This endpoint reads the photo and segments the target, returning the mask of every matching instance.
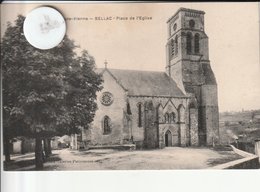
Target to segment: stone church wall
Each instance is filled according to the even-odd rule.
[[[197,62],[200,58],[199,56],[192,56],[192,55],[188,57],[191,57],[195,60],[193,61],[188,61],[190,60],[184,61],[182,61],[182,67],[183,79],[183,83],[189,85],[189,84],[194,86],[195,85],[199,85],[204,83],[205,82],[203,76],[203,72],[201,63]]]
[[[180,138],[179,143],[180,141],[179,145],[183,147],[187,146],[186,145],[186,126],[184,122],[180,122],[179,125],[179,130]]]
[[[188,126],[186,126],[186,134],[189,145],[211,145],[218,140],[218,110],[217,87],[216,79],[210,65],[208,43],[208,38],[204,29],[204,12],[202,11],[187,9],[180,9],[175,15],[168,20],[168,41],[166,45],[167,57],[166,72],[175,80],[179,87],[187,93],[193,95],[196,99],[198,106],[193,110],[192,108],[189,118]],[[178,39],[178,46],[172,44],[173,40]]]
[[[186,109],[186,103],[187,99],[183,98],[174,98],[170,99],[165,97],[146,97],[134,96],[128,97],[126,96],[127,92],[122,88],[108,72],[103,73],[104,82],[102,91],[97,94],[97,99],[98,109],[95,116],[94,120],[89,130],[84,130],[82,136],[84,141],[90,142],[91,145],[123,144],[130,141],[132,137],[137,146],[143,147],[145,138],[144,136],[145,134],[144,125],[145,127],[144,112],[144,103],[150,100],[153,102],[153,106],[156,108],[160,105],[164,107],[163,112],[164,113],[167,111],[173,111],[176,115],[176,122],[178,119],[178,107],[182,104]],[[182,144],[186,142],[185,128],[180,129],[179,123],[174,125],[165,125],[173,134],[173,138],[175,137],[180,140],[177,135],[181,133],[182,139]],[[112,93],[114,97],[113,102],[110,106],[105,106],[100,102],[100,98],[103,92],[108,92]],[[102,125],[104,116],[107,115],[111,120],[111,133],[104,135],[103,132],[103,127]],[[142,105],[142,124],[140,128],[138,125],[138,105],[140,102]],[[127,103],[129,103],[131,114],[127,120],[126,116],[126,109]],[[161,138],[165,137],[164,136],[165,132],[161,132]],[[157,123],[155,118],[155,123]]]
[[[180,136],[180,127],[178,123],[173,123],[175,124],[159,124],[159,148],[164,148],[165,146],[165,133],[169,130],[172,136],[172,141],[170,142],[172,142],[171,146],[180,146],[181,139]]]
[[[205,124],[207,132],[207,145],[211,145],[219,143],[219,119],[217,93],[217,86],[215,85],[203,85],[201,89],[201,102],[202,110],[204,110],[203,114],[205,114]]]
[[[166,111],[170,112],[174,112],[176,115],[176,122],[178,121],[178,107],[183,104],[185,110],[187,105],[186,103],[187,99],[183,98],[177,99],[179,98],[172,98],[169,102],[169,98],[161,97],[130,97],[129,100],[130,105],[132,114],[132,130],[134,142],[136,143],[138,148],[142,148],[143,142],[145,138],[144,136],[145,132],[144,127],[144,105],[146,101],[152,100],[154,106],[156,107],[161,106],[165,108],[161,110],[163,115]],[[165,134],[167,130],[170,130],[172,134],[173,143],[176,142],[175,146],[179,146],[180,142],[182,146],[186,146],[186,129],[185,122],[186,116],[187,115],[183,114],[183,124],[181,124],[181,128],[180,129],[180,124],[176,123],[170,124],[161,123],[156,121],[153,123],[159,123],[159,148],[163,148],[164,146],[164,134]],[[142,103],[142,127],[138,127],[138,103]],[[178,138],[178,135],[180,135],[180,138]],[[184,109],[184,114],[186,111],[186,110],[185,111]]]
[[[124,137],[123,130],[123,109],[126,105],[126,101],[125,92],[122,88],[114,79],[108,72],[104,72],[103,76],[104,80],[103,87],[104,87],[101,92],[98,92],[97,97],[98,110],[96,112],[93,123],[92,122],[91,133],[91,144],[95,145],[112,144],[122,144],[123,142]],[[107,106],[103,105],[100,101],[100,98],[103,92],[109,92],[113,94],[113,102],[111,105]],[[110,118],[111,122],[111,133],[109,134],[103,134],[103,127],[102,125],[104,116],[106,116],[106,115]]]
[[[179,88],[184,92],[185,92],[185,89],[183,85],[182,78],[182,64],[183,63],[179,62],[175,64],[171,64],[170,72],[168,66],[166,69],[167,74],[174,80]]]
[[[196,116],[198,117],[197,122],[198,120],[199,136],[200,134],[199,141],[200,139],[199,145],[213,145],[213,142],[218,143],[219,137],[218,130],[219,132],[218,118],[219,120],[218,108],[217,87],[214,75],[212,71],[205,67],[210,64],[205,61],[203,65],[199,62],[184,60],[186,61],[182,61],[183,81],[185,88],[186,93],[193,93],[196,98],[198,102],[198,108],[199,110]],[[191,128],[190,133],[186,134],[189,137],[191,137],[191,145],[197,145],[196,138],[190,135],[197,135],[198,130],[194,131],[196,124],[190,126]],[[189,56],[194,59],[198,56]],[[175,68],[172,68],[174,74]],[[203,141],[205,137],[206,141]],[[177,67],[178,65],[174,66]]]
[[[136,144],[138,148],[142,148],[143,144],[144,136],[144,99],[141,97],[130,97],[129,100],[129,102],[132,114],[132,134],[134,141]],[[138,104],[141,103],[142,111],[142,118],[141,127],[138,127]]]
[[[197,146],[199,145],[198,136],[198,110],[195,108],[191,108],[189,109],[190,117],[190,128],[189,128],[190,133],[189,137],[190,135],[190,143],[188,143],[192,146]]]

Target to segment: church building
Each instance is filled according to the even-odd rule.
[[[86,130],[82,130],[82,140],[89,145],[120,145],[133,143],[138,148],[163,148],[166,146],[211,146],[219,142],[219,120],[217,90],[217,83],[213,72],[210,65],[208,50],[208,37],[204,30],[204,16],[205,12],[191,9],[181,8],[167,21],[168,37],[166,47],[166,51],[167,59],[165,67],[165,72],[158,72],[131,70],[113,69],[106,67],[102,69],[98,69],[97,72],[102,74],[104,80],[102,91],[97,93],[97,102],[98,108],[90,128]]]

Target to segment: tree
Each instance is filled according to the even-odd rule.
[[[87,126],[86,124],[90,122],[96,108],[95,105],[96,91],[100,90],[101,78],[93,72],[94,66],[94,59],[86,60],[90,57],[86,52],[81,57],[77,57],[74,51],[76,47],[73,41],[66,36],[59,46],[49,50],[40,50],[31,46],[26,40],[23,33],[23,23],[25,18],[19,14],[14,26],[9,23],[6,31],[2,40],[2,49],[1,53],[3,69],[3,84],[4,134],[9,136],[4,138],[6,144],[9,139],[17,135],[13,130],[21,128],[12,122],[22,121],[24,125],[23,129],[27,136],[35,137],[36,143],[35,151],[36,169],[43,169],[43,158],[42,141],[45,140],[45,154],[50,154],[48,138],[54,135],[73,131],[80,125]],[[83,123],[86,119],[88,121]]]
[[[96,99],[96,92],[101,90],[101,86],[102,80],[101,75],[95,73],[95,62],[93,57],[89,55],[87,51],[83,51],[80,57],[78,57],[71,67],[67,72],[65,76],[65,80],[67,84],[66,89],[67,93],[64,100],[64,106],[66,106],[66,112],[67,112],[66,116],[70,117],[70,120],[61,125],[68,128],[67,133],[79,133],[79,128],[89,129],[89,125],[93,120],[97,108]]]

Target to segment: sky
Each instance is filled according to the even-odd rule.
[[[52,6],[60,11],[65,18],[84,18],[84,20],[67,20],[67,34],[80,48],[78,51],[85,49],[95,58],[97,67],[104,67],[104,61],[107,60],[109,68],[129,69],[159,71],[164,71],[166,63],[166,54],[165,47],[167,39],[167,26],[166,21],[181,7],[201,10],[205,12],[205,31],[209,38],[209,55],[211,66],[215,74],[218,85],[218,99],[220,111],[238,111],[245,110],[260,109],[260,90],[259,21],[259,8],[258,3],[164,3],[124,3],[102,4],[98,3],[86,4],[82,3],[51,4]],[[18,14],[26,15],[33,9],[42,4],[1,4],[1,37],[6,29],[6,22],[15,20]],[[114,20],[95,20],[95,17],[103,18],[114,17]],[[142,20],[136,20],[138,15],[152,19]],[[128,20],[123,20],[122,17],[128,17]],[[133,16],[135,20],[129,20]]]

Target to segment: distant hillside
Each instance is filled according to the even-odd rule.
[[[251,110],[253,111],[232,112],[228,112],[220,113],[219,123],[220,127],[220,136],[222,143],[230,143],[237,139],[241,141],[255,142],[253,141],[257,138],[260,138],[260,110]]]
[[[220,113],[219,121],[222,122],[227,122],[225,121],[234,122],[241,122],[239,121],[245,122],[256,121],[260,120],[260,109],[258,110],[245,111],[239,112],[224,112]]]

